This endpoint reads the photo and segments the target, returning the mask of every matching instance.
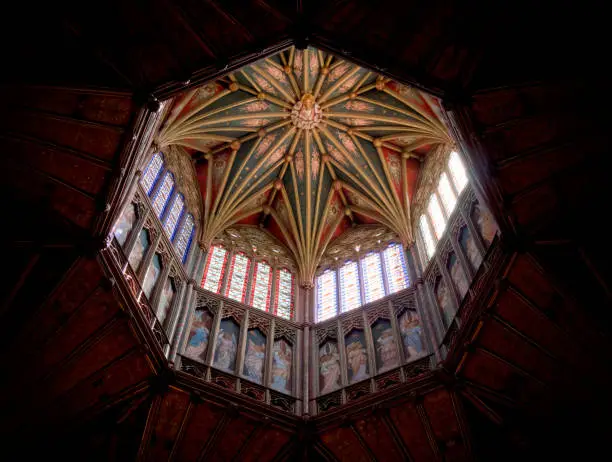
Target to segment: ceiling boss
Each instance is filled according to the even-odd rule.
[[[430,195],[416,192],[429,184],[421,169],[433,164],[450,146],[452,141],[444,124],[439,100],[343,59],[312,47],[302,50],[290,48],[240,68],[202,87],[187,91],[173,101],[156,140],[161,150],[179,151],[194,160],[194,185],[198,186],[202,204],[200,244],[205,248],[232,226],[257,226],[276,238],[294,259],[301,286],[310,287],[318,270],[338,254],[328,255],[326,250],[355,227],[384,227],[395,241],[407,245],[412,242],[412,212],[418,208],[418,198]],[[364,251],[377,244],[377,238],[360,244]]]
[[[322,111],[319,104],[315,101],[315,97],[310,93],[306,93],[302,97],[294,106],[291,112],[291,118],[293,125],[299,129],[310,130],[316,127],[322,118]]]

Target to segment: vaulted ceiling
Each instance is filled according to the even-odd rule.
[[[406,244],[412,241],[410,206],[422,160],[433,151],[447,151],[453,143],[444,124],[438,99],[313,47],[302,50],[291,47],[199,88],[187,92],[174,99],[168,116],[155,141],[162,150],[181,148],[197,160],[196,170],[204,204],[201,240],[206,248],[226,228],[234,224],[261,224],[287,245],[294,255],[303,283],[310,282],[329,242],[352,226],[363,224],[382,224]]]

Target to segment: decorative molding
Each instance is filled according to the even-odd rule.
[[[371,380],[369,379],[347,387],[346,388],[346,396],[347,402],[354,401],[362,397],[371,393],[372,391],[371,384]]]
[[[233,318],[239,325],[242,322],[246,309],[245,307],[233,302],[225,301],[223,305],[222,316],[222,320],[229,317]]]
[[[265,317],[258,315],[257,309],[253,310],[249,310],[248,323],[248,329],[252,329],[256,328],[263,332],[266,336],[269,334],[270,326],[270,320]]]
[[[221,305],[220,301],[214,298],[210,297],[205,293],[201,291],[197,291],[196,296],[196,308],[205,308],[209,310],[213,315],[213,316],[217,314]]]
[[[337,320],[332,320],[334,321],[327,323],[329,324],[323,327],[318,326],[314,329],[315,333],[315,337],[317,342],[317,349],[328,339],[338,342],[338,333]]]
[[[284,338],[288,341],[294,346],[297,344],[297,328],[293,327],[287,323],[283,323],[281,319],[275,319],[274,334],[274,339],[275,341],[279,339]]]
[[[320,397],[316,399],[318,413],[326,412],[331,409],[342,405],[342,390],[338,390]]]
[[[412,292],[403,296],[392,299],[391,302],[395,316],[399,317],[407,310],[417,311],[416,294]]]
[[[374,304],[370,306],[365,310],[367,321],[370,326],[379,319],[384,319],[391,320],[388,303],[385,299],[383,302]]]
[[[362,310],[358,310],[354,313],[351,313],[351,315],[341,320],[342,332],[343,337],[348,333],[354,329],[364,329],[364,323],[362,314]]]

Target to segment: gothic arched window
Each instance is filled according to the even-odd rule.
[[[175,194],[164,222],[164,229],[170,240],[172,240],[177,229],[178,223],[184,208],[184,198],[182,194]]]
[[[155,194],[152,205],[158,217],[161,217],[173,190],[174,186],[174,177],[171,172],[167,172],[164,176],[161,184]]]
[[[361,298],[361,293],[358,262],[354,261],[348,261],[339,270],[340,298],[340,311],[345,312],[357,308],[362,305]]]
[[[404,251],[402,245],[398,243],[393,243],[386,248],[382,253],[385,264],[386,276],[387,284],[388,282],[389,293],[394,293],[406,288],[409,286],[409,280],[408,273]]]
[[[152,157],[148,164],[143,176],[141,180],[141,184],[146,193],[149,195],[152,191],[158,177],[163,168],[164,161],[161,153],[155,153]]]
[[[209,250],[204,272],[202,283],[203,288],[212,292],[219,293],[221,289],[227,256],[227,250],[221,246],[213,246]]]
[[[452,151],[450,155],[448,164],[452,179],[454,184],[456,188],[459,193],[464,189],[468,182],[467,172],[461,159],[459,155],[456,151]]]
[[[336,272],[332,270],[327,270],[320,275],[316,280],[317,300],[317,320],[320,322],[330,318],[336,315],[338,310],[337,299],[337,295]]]
[[[246,292],[248,275],[251,262],[249,258],[243,253],[235,253],[229,265],[228,272],[229,270],[227,287],[225,293],[226,297],[245,304],[246,298]]]
[[[251,300],[251,306],[268,312],[270,308],[270,299],[272,283],[272,268],[265,262],[256,262],[255,265],[254,270],[252,287],[250,296]]]
[[[385,296],[385,292],[382,271],[381,258],[379,253],[375,252],[371,252],[362,259],[362,266],[365,297],[365,303],[369,303]]]
[[[178,254],[183,262],[184,263],[189,250],[192,243],[195,230],[194,217],[190,214],[188,214],[179,233],[176,234],[174,243]]]
[[[276,315],[286,319],[291,319],[293,314],[294,278],[292,272],[282,268],[277,271],[275,293],[276,302],[275,303],[275,313]]]

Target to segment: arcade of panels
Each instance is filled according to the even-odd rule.
[[[411,380],[436,366],[445,356],[444,338],[498,231],[488,211],[478,203],[448,128],[440,102],[434,97],[312,47],[300,50],[292,47],[165,102],[141,159],[143,166],[113,231],[113,249],[136,298],[152,313],[149,320],[168,360],[177,369],[293,414],[319,414],[368,394]]]

